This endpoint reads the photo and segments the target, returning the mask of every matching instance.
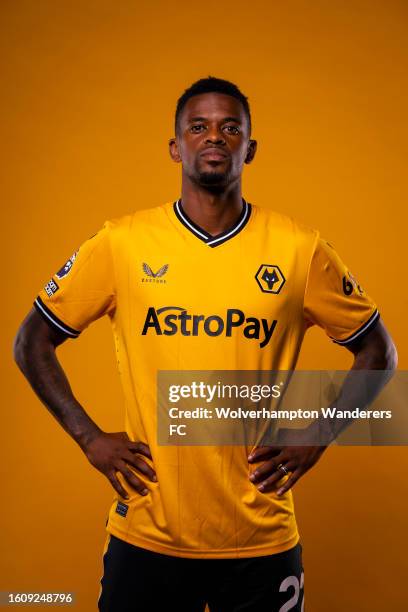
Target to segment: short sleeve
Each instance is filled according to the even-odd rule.
[[[76,337],[93,321],[107,314],[112,316],[116,307],[116,299],[114,269],[110,240],[110,225],[107,221],[100,231],[85,242],[81,246],[55,274],[40,292],[34,303],[36,309],[50,325],[72,338]]]
[[[304,315],[307,326],[316,325],[320,326],[333,341],[339,344],[346,345],[363,336],[375,326],[379,318],[379,313],[375,303],[364,291],[330,244],[319,237],[311,260],[304,299]]]

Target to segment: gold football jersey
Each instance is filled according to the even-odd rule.
[[[106,531],[132,544],[164,554],[196,558],[226,558],[268,555],[290,549],[299,539],[290,490],[280,498],[275,492],[261,493],[248,479],[252,470],[247,459],[251,448],[240,446],[160,446],[157,442],[156,380],[158,370],[294,370],[306,328],[316,323],[335,342],[345,345],[360,337],[374,326],[379,316],[375,304],[364,292],[330,245],[321,239],[317,231],[300,226],[291,218],[244,202],[241,216],[230,229],[217,236],[211,236],[187,217],[180,200],[107,222],[97,234],[86,241],[41,291],[34,304],[49,323],[74,339],[94,320],[107,314],[110,318],[117,350],[118,365],[125,396],[126,430],[131,439],[149,444],[158,481],[152,483],[139,474],[150,491],[145,498],[132,491],[128,500],[114,496]]]

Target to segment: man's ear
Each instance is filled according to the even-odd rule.
[[[244,163],[248,164],[251,163],[255,156],[255,155],[257,148],[257,142],[258,141],[250,139],[248,144],[247,153],[245,158]]]
[[[172,159],[177,163],[181,162],[181,157],[178,148],[177,142],[175,137],[174,137],[169,140],[169,152]]]

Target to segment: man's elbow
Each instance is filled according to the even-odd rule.
[[[23,324],[22,324],[19,329],[14,339],[13,346],[13,356],[15,361],[19,368],[23,371],[28,358],[29,352],[30,343],[28,339],[28,334],[27,334]]]

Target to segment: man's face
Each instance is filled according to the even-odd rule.
[[[241,103],[231,96],[217,93],[207,93],[194,96],[188,100],[179,118],[178,128],[176,138],[170,140],[170,153],[175,162],[182,162],[183,174],[188,176],[194,183],[204,186],[223,189],[241,177],[244,162],[249,164],[255,154],[256,142],[249,139],[249,124],[247,116]]]

